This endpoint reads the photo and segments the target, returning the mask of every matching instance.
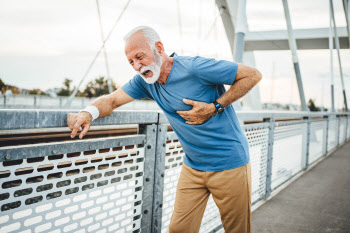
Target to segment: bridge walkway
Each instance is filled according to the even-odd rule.
[[[252,233],[320,233],[324,232],[337,233],[350,233],[350,141],[328,157],[320,162],[310,170],[253,212],[252,217]]]

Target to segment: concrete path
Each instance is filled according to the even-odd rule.
[[[325,232],[334,233],[350,233],[350,141],[332,154],[275,196],[252,213],[252,233],[321,233]]]

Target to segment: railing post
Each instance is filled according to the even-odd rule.
[[[59,106],[61,109],[62,105],[62,97],[59,97]]]
[[[350,128],[349,123],[350,116],[347,112],[346,119],[346,140],[347,142],[350,136],[349,133],[349,126]]]
[[[336,115],[337,127],[337,133],[336,131],[337,135],[336,147],[339,147],[340,141],[340,115]]]
[[[166,147],[167,133],[167,125],[157,125],[157,142],[155,158],[154,181],[153,207],[152,228],[152,233],[160,233],[162,228],[162,218],[163,198],[164,184],[165,162]]]
[[[269,122],[269,127],[268,144],[267,161],[266,184],[265,199],[266,199],[270,196],[271,192],[271,184],[272,168],[273,152],[274,134],[275,121],[273,117],[269,118],[264,118],[263,121],[265,122]]]
[[[344,131],[345,129],[344,136],[344,142],[343,143],[345,144],[347,140],[347,135],[348,127],[347,129],[348,125],[348,118],[346,114],[345,116],[344,114],[343,119],[345,119],[345,127]]]
[[[145,134],[146,136],[145,146],[144,165],[143,186],[141,214],[142,214],[141,223],[141,232],[151,232],[152,227],[153,211],[153,205],[154,181],[155,161],[155,157],[157,137],[157,125],[153,124],[149,125],[140,124],[138,130],[138,134]]]
[[[350,113],[348,113],[347,122],[348,120],[348,139],[350,139],[350,123],[349,125],[350,119]]]
[[[344,143],[348,142],[347,141],[348,133],[348,116],[346,112],[346,115],[344,117],[346,121],[345,124],[345,139]]]
[[[324,145],[323,150],[323,156],[326,156],[328,151],[327,152],[328,148],[328,138],[329,122],[329,116],[327,116],[329,115],[325,116],[322,118],[326,119],[326,125],[325,130],[323,136]]]
[[[309,156],[310,140],[310,133],[311,121],[311,117],[309,116],[304,117],[302,118],[307,120],[307,127],[306,131],[307,129],[306,138],[306,146],[305,157],[304,162],[305,162],[304,166],[304,170],[308,170],[307,169],[309,165]]]
[[[34,96],[34,107],[36,107],[37,103],[37,96]]]
[[[6,95],[4,95],[4,106],[6,106]]]

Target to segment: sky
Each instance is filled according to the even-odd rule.
[[[55,87],[61,87],[64,79],[69,78],[73,80],[74,86],[78,84],[102,43],[96,4],[96,0],[55,1],[35,0],[14,0],[10,1],[0,0],[0,77],[5,83],[27,89],[39,88],[44,90]],[[214,0],[132,0],[106,45],[111,77],[118,85],[122,85],[132,78],[135,73],[125,58],[123,36],[134,27],[142,25],[151,26],[159,32],[167,53],[177,52],[179,55],[213,57],[218,59],[233,60],[223,25]],[[261,101],[299,104],[299,98],[290,51],[254,51],[256,66],[264,76],[259,84]],[[317,105],[330,106],[330,54],[329,50],[299,50],[298,54],[306,99],[314,98]],[[247,0],[247,18],[249,31],[276,30],[286,30],[286,24],[281,0]],[[289,2],[293,29],[329,27],[329,15],[328,0],[318,0],[317,5],[311,0],[294,0]],[[104,34],[107,35],[128,0],[99,0]],[[105,60],[101,53],[82,86],[100,76],[106,76]],[[334,52],[335,101],[338,108],[343,104],[338,64],[335,50]],[[346,91],[350,96],[350,57],[349,50],[341,50],[342,65],[345,76]],[[334,0],[335,13],[337,26],[346,26],[341,0]]]

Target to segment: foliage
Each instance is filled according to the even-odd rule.
[[[102,95],[109,94],[108,84],[108,80],[104,78],[106,77],[100,76],[102,77],[97,78],[94,80],[89,82],[84,90],[85,96],[90,98],[93,97],[98,97]],[[112,90],[114,91],[117,89],[114,82],[112,82]]]
[[[63,83],[63,88],[56,94],[59,96],[69,96],[72,92],[74,89],[73,87],[71,91],[71,86],[72,80],[67,78],[66,77]]]
[[[308,102],[308,106],[311,112],[312,111],[321,111],[321,109],[315,105],[313,98],[312,100],[311,98]]]
[[[4,92],[6,90],[6,86],[4,82],[3,82],[1,78],[0,79],[0,91]]]
[[[109,94],[108,81],[105,77],[102,76],[98,78],[89,82],[83,92],[79,91],[78,90],[77,96],[82,97],[98,97],[102,95]],[[59,96],[69,96],[73,93],[74,87],[74,85],[72,88],[72,80],[68,78],[65,78],[64,82],[63,82],[61,90],[56,94]],[[13,94],[18,94],[20,93],[18,88],[11,86],[6,85],[0,78],[0,89],[4,94],[5,92],[7,87],[8,87],[12,90]],[[35,95],[47,95],[46,93],[41,90],[37,88],[33,88],[35,89],[29,90],[28,94]],[[116,83],[112,82],[112,90],[114,91],[117,89],[115,84]]]
[[[16,94],[20,94],[20,89],[19,88],[14,86],[10,86],[10,88],[12,92],[12,93],[18,95]]]
[[[33,90],[29,90],[28,94],[35,95],[48,95],[46,93],[39,89],[31,89]]]
[[[40,89],[31,89],[33,90],[29,90],[28,94],[35,95],[37,95],[39,90]]]

